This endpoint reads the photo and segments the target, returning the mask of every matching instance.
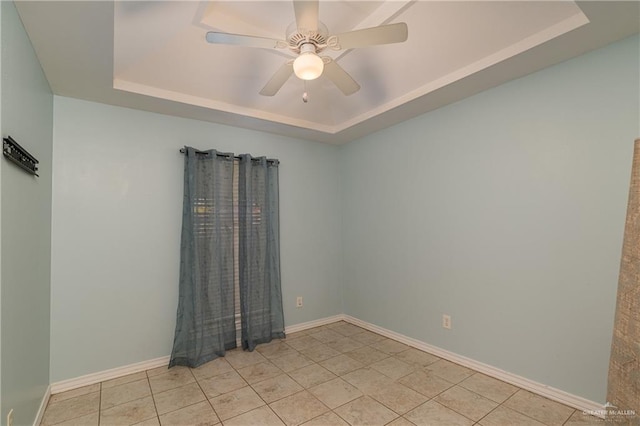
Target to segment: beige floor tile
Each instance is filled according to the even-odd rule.
[[[393,357],[390,357],[377,362],[370,365],[370,367],[378,371],[395,380],[399,379],[414,371],[414,367],[408,364]]]
[[[266,361],[266,358],[262,356],[259,352],[255,351],[249,352],[239,348],[227,352],[224,358],[236,369],[238,369]]]
[[[433,398],[440,393],[455,385],[431,373],[427,373],[426,371],[419,370],[413,372],[406,376],[398,380],[398,382],[424,395],[429,398]]]
[[[604,419],[596,417],[586,414],[581,410],[576,410],[564,425],[569,426],[613,426],[613,424],[605,423]]]
[[[100,392],[96,392],[87,394],[48,404],[48,405],[42,420],[42,425],[50,425],[62,422],[79,417],[85,416],[91,413],[99,410],[100,398]]]
[[[430,372],[452,383],[458,383],[475,373],[473,370],[443,359],[438,361],[425,367],[425,371]]]
[[[151,388],[150,390],[148,379],[144,377],[144,379],[104,389],[101,394],[101,410],[103,410],[131,401],[151,395]]]
[[[333,379],[337,376],[332,373],[318,364],[313,364],[294,371],[289,374],[293,379],[306,389]]]
[[[256,350],[260,352],[262,352],[258,349],[263,349],[267,348],[271,346],[280,345],[278,344],[286,343],[286,338],[272,338],[272,340],[268,342],[262,343],[256,346]]]
[[[101,389],[104,390],[112,387],[117,386],[128,383],[138,381],[143,379],[147,379],[147,374],[144,370],[140,372],[131,374],[105,381],[101,383]],[[164,372],[167,372],[166,367],[164,367]]]
[[[389,339],[385,339],[375,343],[370,346],[378,350],[387,354],[392,355],[409,349],[409,346],[393,340]]]
[[[270,405],[274,412],[288,425],[299,425],[320,415],[328,411],[328,408],[310,393],[306,391],[303,391],[275,402]]]
[[[341,353],[345,353],[357,349],[364,347],[365,345],[349,337],[343,337],[343,338],[327,343],[327,346]]]
[[[425,367],[441,359],[436,356],[420,350],[413,348],[409,348],[408,350],[400,352],[394,355],[395,358],[400,360],[415,367]]]
[[[85,386],[75,389],[51,395],[49,402],[50,404],[53,403],[88,394],[91,393],[100,391],[101,387],[100,383],[96,383],[96,384]],[[143,377],[146,379],[146,376]]]
[[[459,386],[455,386],[436,396],[435,401],[475,421],[479,420],[499,405],[497,403]]]
[[[189,425],[206,426],[212,426],[220,423],[218,418],[208,401],[204,401],[187,406],[160,416],[160,422],[162,426],[185,426]]]
[[[502,403],[517,391],[517,387],[493,378],[480,373],[477,373],[460,382],[459,385],[467,389],[483,396],[498,403]]]
[[[349,424],[338,416],[338,415],[333,412],[328,412],[321,415],[307,422],[303,423],[303,426],[349,426]]]
[[[375,333],[365,330],[364,331],[350,336],[353,339],[365,345],[370,345],[375,343],[386,339],[385,337]]]
[[[338,408],[334,411],[351,425],[365,425],[370,426],[381,425],[385,425],[399,416],[397,414],[378,402],[367,396],[363,396]]]
[[[97,410],[96,412],[83,416],[68,420],[60,423],[56,423],[56,426],[98,426],[99,422],[99,413]]]
[[[384,424],[388,426],[435,425],[470,425],[476,420],[478,426],[508,426],[603,425],[604,421],[472,370],[343,321],[294,333],[259,346],[252,352],[237,349],[198,368],[163,366],[51,396],[42,421],[43,426],[84,426],[135,425],[139,426],[202,425],[262,426],[276,425],[339,426],[365,424]]]
[[[340,322],[334,322],[320,326],[315,327],[307,330],[307,334],[312,334],[322,330],[332,330],[332,328],[340,324]]]
[[[155,401],[156,409],[159,415],[162,415],[205,400],[207,399],[197,383],[192,383],[184,386],[159,393],[154,393],[153,397]]]
[[[268,345],[261,349],[260,344],[256,349],[265,357],[271,360],[288,355],[294,355],[299,353],[290,346],[285,343],[278,341],[278,343]]]
[[[377,392],[381,388],[389,385],[394,382],[393,380],[376,370],[369,368],[361,368],[363,369],[356,370],[343,376],[342,378],[351,384],[356,387],[366,395],[373,392]]]
[[[199,384],[207,397],[212,398],[247,386],[247,382],[234,370],[233,371],[199,381]]]
[[[393,383],[388,386],[385,386],[370,394],[371,397],[400,415],[404,414],[422,404],[428,400],[428,398],[421,394],[398,383]]]
[[[242,368],[237,370],[240,375],[250,384],[254,384],[259,382],[276,376],[282,374],[282,371],[270,362],[265,362],[256,364]]]
[[[403,417],[399,417],[399,418],[393,421],[386,426],[415,426],[413,423],[407,420]]]
[[[285,372],[290,372],[309,365],[313,363],[310,359],[301,354],[296,351],[295,353],[276,358],[271,360],[272,363]]]
[[[333,331],[348,337],[357,334],[364,332],[366,330],[362,328],[349,323],[345,323],[347,324],[342,324],[337,326],[333,328]]]
[[[389,355],[385,353],[372,348],[370,346],[366,346],[361,348],[356,349],[345,354],[346,355],[360,362],[365,365],[369,365],[376,362],[389,357]]]
[[[504,403],[505,406],[537,420],[549,426],[562,425],[573,414],[574,409],[559,403],[550,400],[521,389],[517,392]]]
[[[289,346],[296,350],[301,351],[312,348],[323,343],[311,336],[314,335],[308,335],[288,342]]]
[[[224,426],[284,426],[284,424],[272,410],[267,406],[263,406],[228,420],[224,422]]]
[[[337,375],[342,375],[355,370],[363,367],[365,365],[358,361],[346,355],[343,354],[336,357],[331,358],[327,360],[320,362],[320,365],[333,373]]]
[[[313,387],[309,389],[312,394],[327,406],[332,409],[358,398],[364,395],[357,388],[340,378],[337,378]]]
[[[326,344],[340,339],[344,337],[343,335],[332,330],[324,329],[308,335],[319,341]]]
[[[254,390],[258,393],[263,400],[268,403],[274,402],[278,400],[303,390],[303,388],[286,374],[281,374],[281,375],[268,379],[262,381],[252,386]]]
[[[198,381],[223,374],[234,370],[233,368],[225,358],[219,357],[209,362],[191,370],[193,375]]]
[[[159,417],[155,416],[153,417],[138,423],[137,423],[132,426],[160,426],[160,422]]]
[[[150,376],[149,381],[153,393],[162,392],[171,389],[183,386],[187,384],[195,382],[195,379],[189,368],[185,367],[173,367],[164,373]]]
[[[218,417],[224,422],[226,420],[257,408],[264,405],[264,402],[255,391],[249,387],[246,387],[209,399]]]
[[[306,349],[300,350],[303,355],[316,362],[320,362],[327,359],[340,355],[341,353],[329,347],[325,344],[321,344]]]
[[[478,425],[483,426],[503,426],[507,425],[530,426],[544,426],[544,424],[539,422],[536,420],[512,410],[501,405],[494,410],[478,422]]]
[[[309,334],[313,331],[317,329],[315,328],[311,328],[313,329],[304,330],[293,333],[289,333],[286,335],[285,342],[289,341],[294,340],[303,336],[305,336]]]
[[[139,399],[116,406],[106,410],[101,410],[100,417],[100,426],[117,426],[132,425],[157,416],[153,400],[150,396],[145,398]]]
[[[437,426],[441,425],[454,426],[471,426],[474,422],[460,414],[459,414],[448,408],[443,406],[435,401],[431,400],[411,411],[403,416],[408,420],[418,426],[427,425],[433,425]],[[502,426],[512,426],[509,423]]]
[[[162,366],[147,370],[146,371],[147,376],[150,377],[166,373],[170,370],[167,365],[163,365],[165,366]],[[180,366],[175,366],[171,368],[171,371],[172,370],[189,369],[188,367]]]

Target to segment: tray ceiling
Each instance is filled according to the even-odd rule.
[[[319,16],[332,34],[397,22],[406,22],[410,31],[407,42],[328,53],[362,86],[358,92],[347,97],[324,77],[304,83],[293,75],[274,97],[261,96],[258,92],[285,61],[293,57],[288,51],[208,44],[205,40],[207,30],[285,39],[285,30],[295,19],[291,1],[231,1],[17,2],[18,10],[53,90],[57,94],[271,132],[330,143],[343,143],[481,91],[637,32],[640,22],[637,2],[503,1],[393,1],[381,2],[351,1],[320,1]],[[310,102],[301,101],[305,89]]]

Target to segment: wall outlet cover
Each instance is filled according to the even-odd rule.
[[[446,329],[451,329],[451,318],[449,315],[445,314],[443,314],[442,319],[442,327]]]

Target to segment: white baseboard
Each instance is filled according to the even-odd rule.
[[[51,390],[51,386],[50,384],[47,388],[43,397],[37,413],[36,417],[34,421],[33,426],[40,426],[45,411],[49,401],[49,399],[52,393]]]
[[[526,378],[477,361],[409,337],[347,315],[343,315],[343,320],[420,350],[430,353],[439,357],[475,370],[492,377],[514,385],[547,398],[586,412],[597,415],[605,410],[603,405],[552,387],[534,381]]]
[[[344,320],[345,316],[344,314],[339,314],[333,316],[320,319],[285,327],[285,334],[293,333],[306,330],[312,328],[321,326],[335,322],[339,321]]]
[[[166,356],[158,358],[128,365],[85,375],[76,378],[65,380],[51,384],[51,393],[54,394],[90,385],[104,381],[121,377],[127,375],[154,368],[168,365],[170,357]]]
[[[345,321],[418,349],[456,363],[550,399],[580,410],[596,415],[605,411],[603,405],[500,369],[423,342],[345,314],[339,314],[333,316],[285,327],[285,334],[297,332],[339,321]],[[75,378],[51,384],[43,401],[42,413],[39,412],[38,420],[44,412],[49,395],[89,385],[158,367],[168,365],[170,356],[166,356]]]

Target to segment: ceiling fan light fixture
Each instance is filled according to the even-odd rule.
[[[304,44],[301,48],[301,53],[294,61],[293,66],[294,72],[297,77],[303,80],[313,80],[317,78],[322,74],[324,67],[324,61],[315,52],[315,46],[312,44]]]

